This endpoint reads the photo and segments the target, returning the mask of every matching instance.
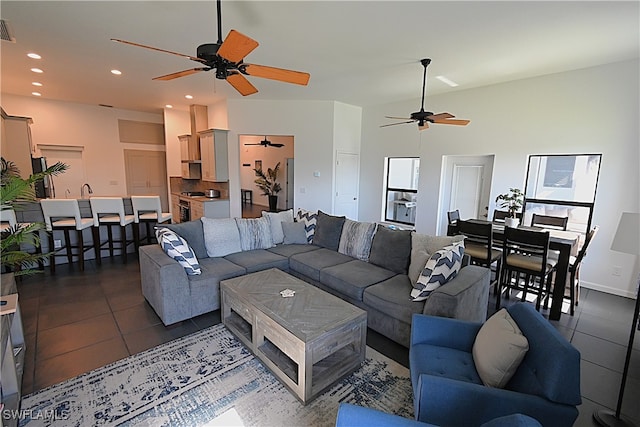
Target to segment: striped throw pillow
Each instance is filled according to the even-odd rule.
[[[315,232],[317,221],[318,214],[317,211],[308,211],[301,209],[297,212],[295,220],[297,222],[302,222],[304,225],[308,243],[312,243]]]
[[[159,244],[166,254],[175,260],[184,268],[187,275],[201,275],[201,268],[194,252],[185,240],[173,231],[166,228],[156,228],[156,237]]]
[[[449,246],[445,247],[431,255],[411,292],[412,301],[423,301],[427,299],[432,292],[449,281],[456,277],[461,267],[462,259],[464,252],[464,242],[459,242]]]

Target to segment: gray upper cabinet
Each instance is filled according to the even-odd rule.
[[[203,181],[216,182],[229,181],[228,154],[227,136],[228,130],[208,129],[198,133],[200,141],[201,166],[202,170],[201,178]]]

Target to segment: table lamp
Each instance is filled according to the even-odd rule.
[[[594,419],[599,425],[609,427],[636,426],[631,420],[622,417],[621,410],[626,381],[628,373],[630,360],[632,353],[634,338],[638,320],[640,305],[640,276],[639,274],[637,293],[635,306],[623,372],[618,398],[617,407],[615,412],[608,410],[597,410],[593,415]],[[640,213],[635,213],[623,212],[614,238],[612,244],[611,249],[616,251],[634,255],[640,255]]]

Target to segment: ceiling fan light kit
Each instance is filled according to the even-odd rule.
[[[409,118],[401,117],[384,116],[388,119],[403,120],[402,122],[393,123],[379,126],[381,127],[385,127],[417,122],[419,131],[421,131],[429,128],[429,123],[440,124],[457,125],[462,126],[467,125],[471,120],[459,119],[454,119],[455,116],[446,112],[435,114],[424,109],[424,101],[426,93],[426,82],[427,68],[432,59],[426,58],[420,61],[424,68],[423,77],[422,98],[420,111],[412,113]]]
[[[309,73],[253,64],[244,63],[244,58],[260,44],[251,38],[233,29],[229,33],[223,42],[222,39],[221,10],[221,0],[217,0],[218,43],[209,43],[198,46],[196,51],[197,57],[124,40],[112,38],[111,40],[117,42],[179,56],[200,63],[202,67],[188,69],[153,78],[153,80],[167,81],[205,71],[215,70],[216,78],[225,80],[243,96],[254,94],[259,91],[245,76],[252,76],[301,85],[307,85],[310,77]]]

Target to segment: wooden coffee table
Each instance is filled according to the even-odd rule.
[[[271,269],[220,282],[222,321],[273,373],[304,405],[335,382],[360,367],[365,356],[366,340],[366,312],[318,288],[277,269]],[[280,292],[287,289],[295,291],[294,297],[283,297]]]

